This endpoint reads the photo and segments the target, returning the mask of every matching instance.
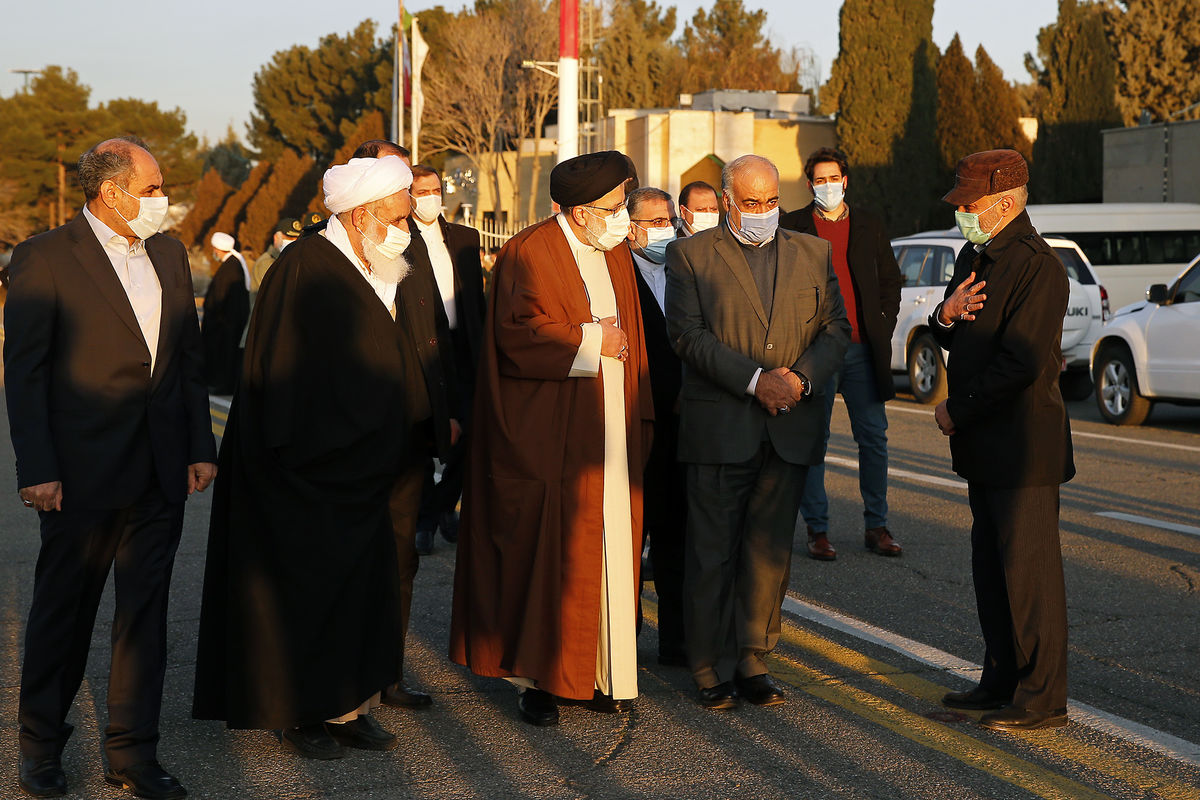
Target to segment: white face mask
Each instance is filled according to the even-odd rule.
[[[775,235],[778,225],[779,210],[777,206],[768,212],[758,213],[745,212],[738,208],[740,216],[740,224],[737,232],[745,241],[754,244],[762,244],[771,240]],[[737,207],[735,203],[729,197],[731,207]],[[732,228],[732,219],[730,223]]]
[[[665,264],[667,245],[676,238],[674,229],[670,227],[642,228],[646,233],[646,244],[640,247],[641,253],[644,257],[656,264]]]
[[[597,236],[588,228],[588,234],[596,240],[591,245],[602,251],[610,251],[626,239],[630,228],[630,217],[627,209],[623,206],[617,214],[602,217],[605,224],[605,231]],[[590,208],[584,207],[586,211],[594,217],[601,218],[599,214],[595,214]]]
[[[719,214],[715,212],[692,212],[693,221],[689,226],[692,233],[696,233],[716,227],[719,221]]]
[[[435,220],[442,210],[442,196],[439,194],[432,194],[413,198],[413,213],[417,218],[423,222],[429,223]]]
[[[410,243],[411,235],[407,229],[402,229],[396,226],[383,223],[368,210],[365,212],[386,229],[386,234],[383,242],[375,243],[363,234],[364,238],[372,243],[378,253],[387,259],[396,259],[402,256]]]
[[[133,234],[140,239],[145,240],[157,233],[165,220],[169,206],[169,199],[165,196],[160,197],[144,197],[136,198],[139,202],[139,213],[132,220],[125,218],[114,205],[114,210],[129,226]],[[130,197],[135,197],[120,186],[116,187]]]
[[[289,245],[296,240],[284,237],[278,247],[278,250],[281,254],[285,248]]]
[[[840,182],[828,182],[822,185],[811,186],[816,201],[819,207],[823,210],[828,211],[840,206],[844,197],[844,183]]]

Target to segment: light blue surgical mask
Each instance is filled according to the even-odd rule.
[[[665,264],[666,250],[668,244],[675,239],[675,230],[670,227],[661,227],[643,228],[639,225],[638,227],[646,231],[648,243],[640,248],[641,255],[656,264]]]
[[[961,233],[969,242],[979,245],[986,244],[993,236],[996,226],[989,231],[984,231],[979,224],[979,217],[999,204],[1004,198],[1000,198],[994,203],[982,212],[975,213],[960,211],[955,212],[956,222]],[[995,225],[999,225],[999,219]]]
[[[752,213],[744,211],[738,208],[740,215],[740,224],[737,232],[745,242],[758,245],[768,242],[775,236],[778,227],[779,209],[777,206],[769,211],[760,213]],[[730,205],[736,207],[736,203],[729,197]],[[730,223],[732,228],[732,219]]]

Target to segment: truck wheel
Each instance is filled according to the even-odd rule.
[[[1095,395],[1099,412],[1106,421],[1115,425],[1140,425],[1150,412],[1152,402],[1139,393],[1136,374],[1129,351],[1123,346],[1110,345],[1103,348],[1094,362]]]
[[[912,392],[917,401],[924,404],[936,404],[947,397],[947,386],[945,368],[941,349],[931,334],[924,333],[916,337],[908,353],[907,363]]]

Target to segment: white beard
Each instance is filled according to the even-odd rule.
[[[385,283],[398,284],[411,272],[411,265],[403,254],[393,259],[389,259],[380,254],[374,243],[367,237],[363,235],[362,242],[364,258],[373,275]]]

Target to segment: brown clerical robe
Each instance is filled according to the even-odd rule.
[[[554,218],[520,232],[500,253],[493,276],[474,409],[469,465],[465,482],[457,560],[450,647],[450,658],[483,676],[531,678],[539,688],[564,698],[591,699],[596,685],[602,583],[605,442],[603,377],[568,377],[583,337],[581,325],[594,322],[587,290],[562,229]],[[622,329],[629,339],[629,357],[624,363],[624,397],[632,538],[633,589],[636,593],[642,543],[641,477],[652,434],[653,413],[641,318],[631,256],[624,243],[605,255]]]

